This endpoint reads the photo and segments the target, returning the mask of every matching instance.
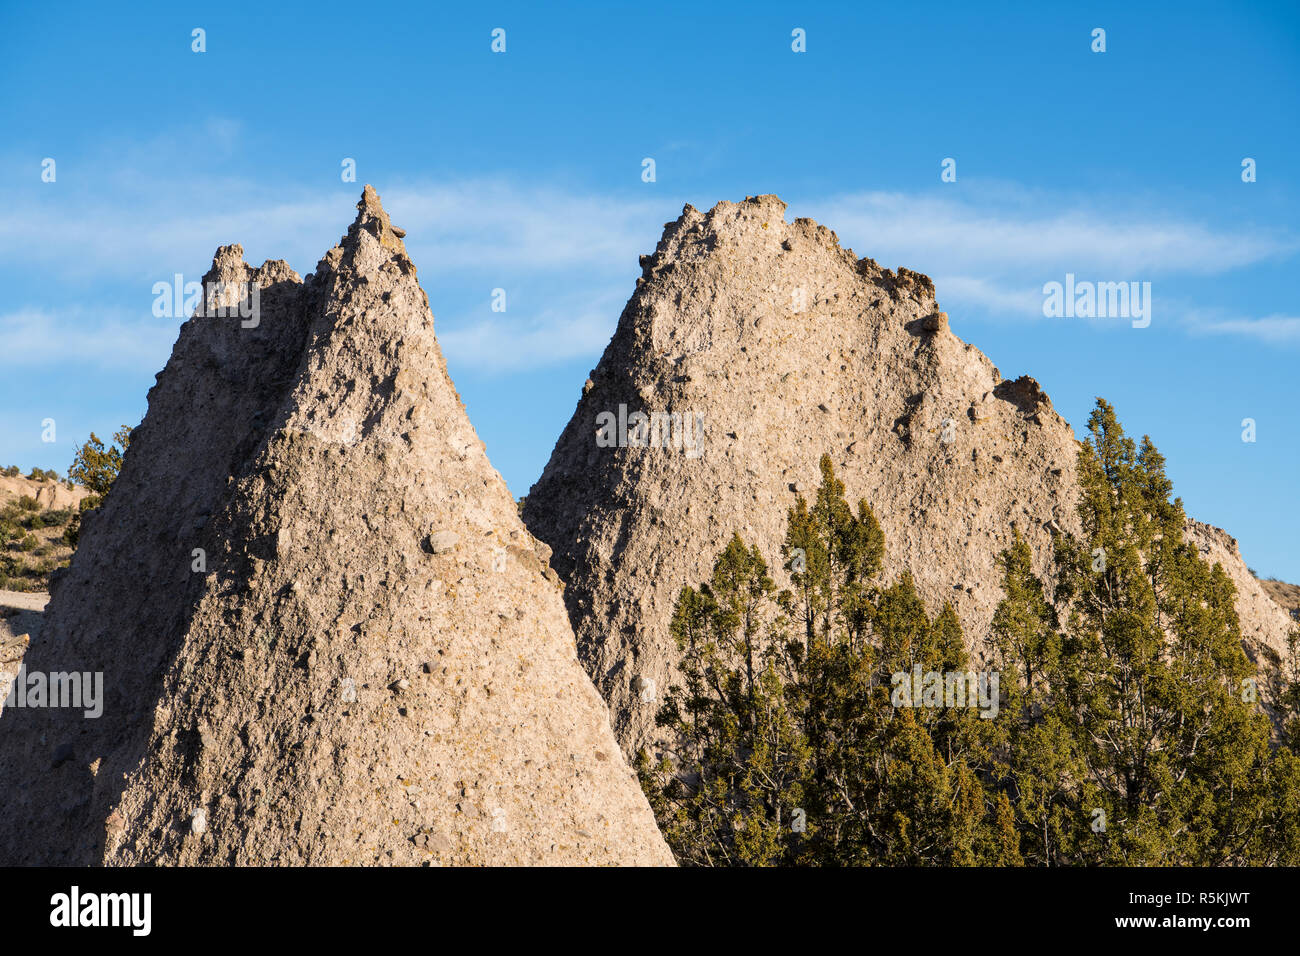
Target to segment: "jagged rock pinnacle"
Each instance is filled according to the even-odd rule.
[[[399,249],[405,254],[405,250],[401,242],[406,234],[404,230],[394,227],[383,207],[379,196],[372,186],[368,184],[364,187],[362,197],[357,204],[358,214],[355,225],[363,228],[370,226],[384,245],[395,240]]]
[[[306,285],[278,262],[251,270],[235,245],[220,249],[214,267],[262,287],[256,325],[197,316],[186,322],[105,505],[86,520],[75,559],[53,593],[40,640],[26,658],[31,669],[103,672],[107,699],[99,721],[49,709],[4,712],[0,740],[0,864],[342,864],[671,863],[671,856],[610,728],[607,709],[576,659],[573,634],[543,548],[524,530],[506,485],[491,466],[446,372],[426,298],[377,194],[367,185],[354,223]]]
[[[653,255],[641,257],[642,276],[541,477],[527,495],[523,519],[553,551],[584,663],[608,701],[626,753],[656,740],[655,709],[636,688],[670,685],[678,649],[667,628],[679,588],[708,580],[715,557],[734,532],[759,548],[778,578],[790,487],[815,488],[820,456],[829,454],[852,502],[866,498],[887,534],[887,575],[910,568],[932,614],[952,602],[972,647],[982,648],[1000,592],[997,558],[1019,526],[1035,551],[1037,572],[1050,580],[1051,528],[1073,527],[1077,488],[1075,435],[1030,378],[1006,382],[987,357],[952,333],[929,278],[904,267],[891,271],[842,247],[834,232],[807,218],[784,221],[785,204],[774,196],[760,196],[699,211],[689,205],[666,227]],[[639,411],[652,421],[690,423],[660,442],[598,441],[600,421],[624,421]],[[1266,644],[1286,635],[1281,615],[1260,618],[1255,637]],[[1243,565],[1238,587],[1250,587]]]

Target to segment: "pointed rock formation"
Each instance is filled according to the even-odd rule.
[[[260,316],[195,317],[186,323],[105,506],[87,523],[73,565],[56,585],[41,641],[27,656],[28,669],[103,671],[107,701],[99,721],[55,710],[9,710],[0,724],[0,863],[221,864],[655,864],[672,862],[647,804],[610,730],[607,709],[579,664],[560,592],[467,418],[436,342],[431,312],[401,238],[367,185],[355,224],[304,283],[281,261],[250,269],[237,246],[220,249],[208,278],[248,303],[247,283],[259,289]]]
[[[1034,548],[1038,572],[1050,580],[1051,534],[1076,527],[1076,439],[1033,378],[1004,380],[987,357],[951,333],[929,278],[902,268],[892,272],[839,246],[836,234],[808,219],[784,220],[785,204],[772,195],[698,211],[690,206],[666,229],[654,255],[642,257],[643,275],[542,476],[528,494],[523,515],[530,530],[553,549],[583,661],[612,708],[616,731],[629,754],[653,737],[658,688],[666,687],[677,652],[667,627],[679,588],[706,580],[718,551],[737,530],[777,567],[792,491],[815,491],[821,454],[830,453],[851,501],[867,498],[887,536],[889,576],[910,567],[932,612],[952,601],[970,642],[981,643],[1001,594],[996,560],[1017,527]],[[1259,589],[1234,552],[1207,541],[1242,590],[1242,629],[1249,646],[1281,646],[1287,621],[1277,608],[1255,601]]]

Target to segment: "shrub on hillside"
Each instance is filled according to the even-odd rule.
[[[66,525],[72,518],[74,513],[71,509],[51,509],[41,513],[34,519],[41,527],[58,527]]]

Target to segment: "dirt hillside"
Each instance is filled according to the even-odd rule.
[[[57,568],[66,565],[74,549],[64,535],[78,513],[80,502],[89,494],[85,488],[50,479],[36,480],[18,475],[0,475],[0,590],[42,592],[48,590],[50,574]]]

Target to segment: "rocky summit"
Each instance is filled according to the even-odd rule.
[[[1052,535],[1077,528],[1076,437],[1033,378],[1004,379],[987,357],[952,333],[929,278],[904,268],[891,271],[840,246],[836,234],[807,218],[786,222],[784,202],[761,195],[701,212],[690,206],[665,231],[654,254],[642,257],[643,274],[541,477],[527,496],[523,517],[529,529],[553,549],[584,664],[609,702],[619,737],[629,755],[653,738],[659,691],[672,679],[677,650],[668,628],[678,590],[707,579],[716,555],[735,531],[760,548],[779,578],[787,509],[798,491],[810,496],[819,482],[818,459],[829,453],[851,501],[867,499],[886,533],[888,577],[910,568],[932,614],[951,601],[973,649],[982,646],[1001,591],[996,559],[1018,531],[1033,546],[1037,572],[1050,582]],[[1187,531],[1208,560],[1221,562],[1238,587],[1242,632],[1248,653],[1284,648],[1289,622],[1246,569],[1230,536],[1191,521]]]
[[[506,485],[489,463],[444,366],[427,300],[402,239],[368,186],[353,226],[304,281],[281,261],[250,268],[237,245],[220,248],[204,286],[256,309],[205,310],[185,323],[105,505],[87,520],[72,566],[55,580],[44,629],[25,659],[29,672],[103,672],[103,716],[93,720],[69,709],[9,708],[0,726],[0,863],[219,864],[664,864],[672,858],[610,728],[607,709],[583,670],[547,550],[523,528]]]

